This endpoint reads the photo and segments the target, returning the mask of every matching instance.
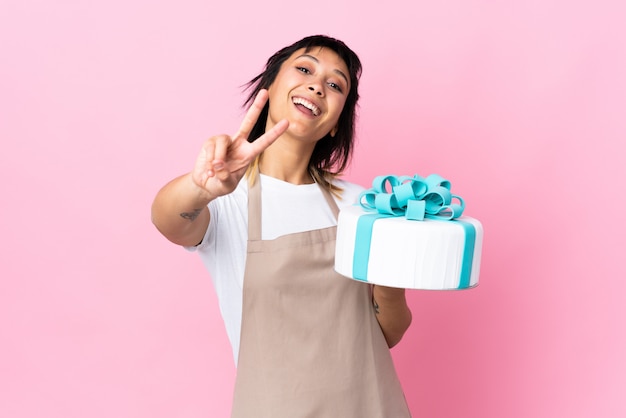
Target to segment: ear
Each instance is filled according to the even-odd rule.
[[[334,138],[338,130],[338,126],[336,125],[335,125],[330,132],[330,136]]]

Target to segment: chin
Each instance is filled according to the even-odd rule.
[[[306,140],[317,141],[317,139],[312,139],[316,137],[316,136],[311,130],[296,123],[297,124],[290,125],[286,133],[295,138]]]

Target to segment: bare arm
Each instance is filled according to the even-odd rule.
[[[193,246],[198,244],[202,241],[210,220],[207,204],[213,199],[206,191],[195,184],[190,173],[179,177],[166,184],[157,194],[152,205],[152,222],[161,233],[169,240],[176,244],[187,246]]]
[[[405,293],[405,289],[394,288],[375,285],[372,291],[372,297],[377,319],[382,330],[388,345],[390,348],[399,343],[412,321],[412,315],[406,301]]]
[[[222,135],[215,136],[206,140],[197,158],[193,171],[177,178],[165,185],[157,194],[152,206],[152,220],[157,229],[169,240],[179,245],[192,246],[200,243],[210,222],[210,216],[207,205],[213,199],[232,192],[240,181],[250,163],[285,131],[289,124],[286,120],[281,121],[253,142],[248,142],[248,137],[268,99],[267,90],[261,90],[246,114],[238,132],[234,136]]]

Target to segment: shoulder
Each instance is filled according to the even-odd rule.
[[[333,185],[341,189],[342,190],[340,196],[335,196],[335,199],[340,207],[345,206],[351,205],[358,202],[360,194],[366,189],[364,187],[358,184],[347,181],[343,179],[337,179],[333,181]]]
[[[245,177],[240,180],[240,181],[234,191],[228,194],[219,197],[210,202],[208,206],[210,211],[217,210],[222,210],[231,208],[233,205],[238,206],[247,203],[248,187],[248,183]]]
[[[238,224],[247,222],[247,208],[248,186],[247,181],[244,177],[239,183],[233,192],[219,197],[208,203],[211,220],[208,227],[209,232],[216,229],[228,229],[233,228],[234,224]]]

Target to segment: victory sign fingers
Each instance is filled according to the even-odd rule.
[[[286,131],[289,125],[288,120],[282,120],[262,135],[252,142],[249,142],[249,137],[268,100],[267,90],[261,90],[246,113],[238,131],[234,136],[218,135],[210,138],[205,143],[196,165],[196,173],[201,178],[200,183],[206,188],[210,179],[214,178],[212,182],[227,183],[217,187],[224,192],[238,182],[248,165],[261,153]]]

